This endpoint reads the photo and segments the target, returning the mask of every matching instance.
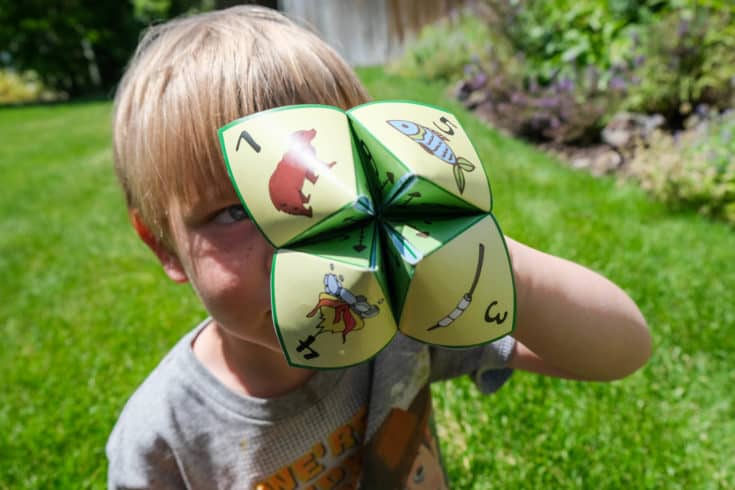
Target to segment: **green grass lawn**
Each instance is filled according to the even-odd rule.
[[[378,69],[361,72],[374,98],[411,98],[444,106],[456,113],[471,135],[489,171],[495,199],[495,213],[506,234],[535,247],[586,264],[616,281],[637,301],[650,324],[656,346],[653,358],[643,370],[623,381],[605,384],[571,382],[518,373],[496,396],[480,397],[465,378],[433,387],[443,451],[453,488],[697,488],[735,488],[735,293],[735,235],[729,227],[689,214],[671,214],[632,185],[621,185],[611,178],[599,179],[562,167],[533,148],[490,131],[443,94],[441,87],[386,77]],[[171,284],[131,229],[112,171],[108,103],[94,103],[0,110],[0,302],[2,397],[0,405],[0,488],[101,488],[105,481],[104,442],[125,400],[175,341],[205,315],[188,287]]]

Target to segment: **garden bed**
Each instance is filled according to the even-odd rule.
[[[490,0],[474,3],[474,11],[460,13],[440,24],[427,29],[401,60],[392,66],[395,73],[416,78],[437,79],[454,86],[453,95],[492,127],[532,143],[571,166],[598,175],[613,174],[636,181],[654,197],[675,210],[688,208],[735,224],[735,156],[732,133],[735,96],[735,6],[724,2],[697,2],[693,0],[650,0],[639,2],[562,2]]]

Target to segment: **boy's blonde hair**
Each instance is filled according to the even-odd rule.
[[[367,101],[367,94],[351,69],[334,50],[316,36],[275,11],[256,6],[241,6],[178,19],[147,29],[120,84],[115,99],[113,126],[115,168],[125,193],[128,207],[136,210],[143,222],[160,242],[171,247],[169,209],[175,204],[185,208],[204,193],[218,195],[231,191],[217,136],[217,129],[230,121],[252,113],[283,105],[309,103],[330,104],[346,109]]]

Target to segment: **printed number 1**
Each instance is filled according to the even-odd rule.
[[[256,153],[258,153],[261,151],[261,147],[252,137],[246,130],[243,130],[240,135],[236,145],[236,152],[239,151],[240,144],[242,140],[245,140]]]

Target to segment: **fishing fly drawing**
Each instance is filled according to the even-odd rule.
[[[343,345],[346,341],[347,335],[354,331],[363,329],[365,325],[365,319],[377,316],[380,310],[377,304],[371,304],[364,295],[356,295],[342,284],[343,278],[331,272],[324,275],[324,282],[325,290],[319,294],[318,302],[306,317],[311,318],[319,314],[319,322],[316,327],[317,333],[308,335],[305,339],[300,340],[296,350],[300,353],[307,351],[303,357],[308,360],[319,357],[319,353],[312,347],[318,336],[328,332],[341,334]]]
[[[457,156],[449,145],[447,138],[443,135],[431,129],[416,123],[405,120],[390,120],[385,121],[397,130],[417,143],[427,152],[433,155],[448,164],[453,166],[453,174],[458,189],[461,195],[464,190],[466,182],[464,172],[471,172],[475,169],[475,165],[465,158]]]
[[[484,261],[484,244],[480,243],[479,246],[478,258],[473,281],[468,291],[462,296],[454,310],[436,323],[428,328],[427,331],[447,327],[460,317],[465,312],[472,302],[472,296],[478,283]]]

